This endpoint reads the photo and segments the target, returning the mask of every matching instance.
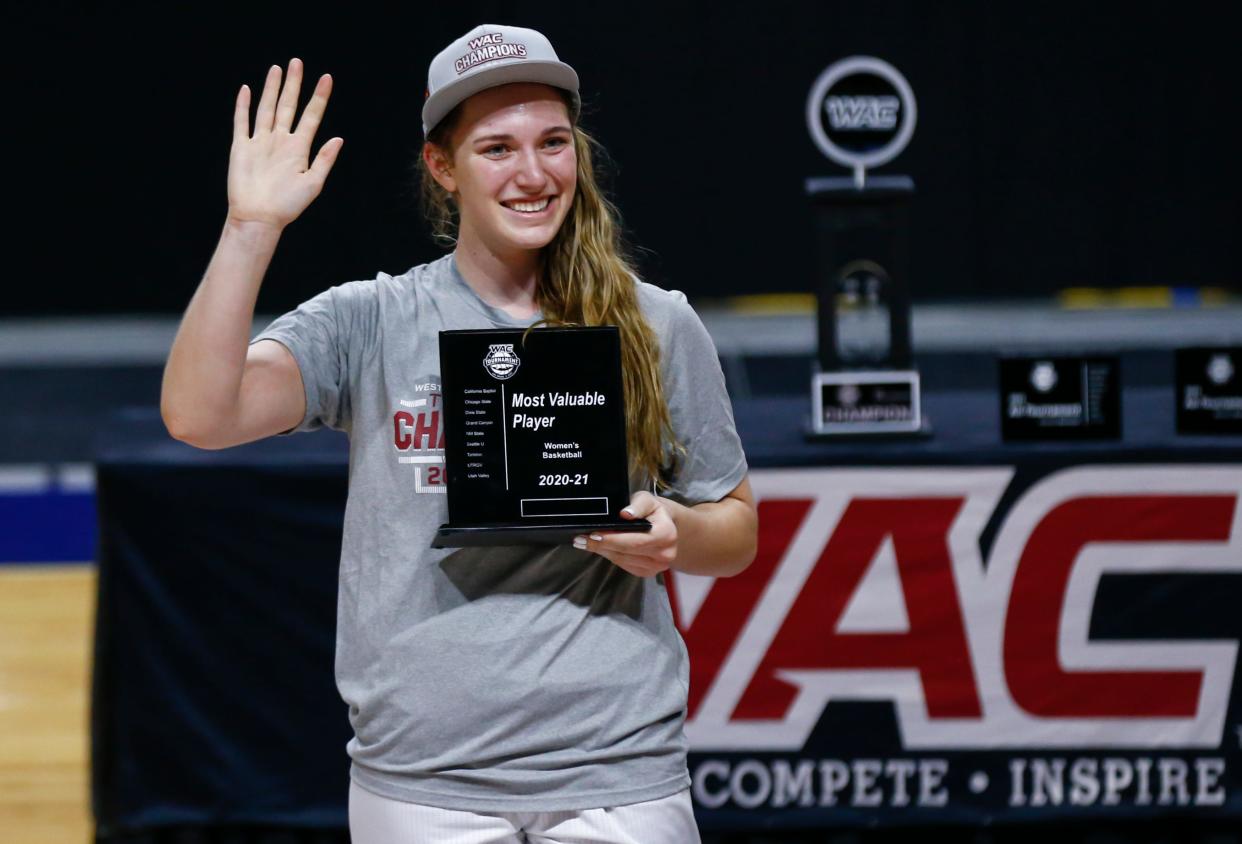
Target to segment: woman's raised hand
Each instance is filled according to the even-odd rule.
[[[334,137],[324,143],[308,168],[311,145],[323,115],[332,86],[330,74],[321,76],[296,128],[291,130],[297,109],[303,62],[294,57],[289,63],[288,76],[281,90],[281,68],[274,64],[269,70],[256,114],[253,135],[250,130],[250,90],[245,84],[240,88],[235,105],[233,139],[230,154],[228,177],[229,220],[238,223],[260,223],[281,229],[297,218],[318,195],[343,143],[343,138]]]

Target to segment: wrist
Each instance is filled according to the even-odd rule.
[[[225,228],[226,232],[243,238],[249,241],[256,241],[275,240],[279,238],[283,231],[284,226],[275,222],[241,219],[228,215],[225,222]]]

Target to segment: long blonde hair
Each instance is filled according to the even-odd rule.
[[[535,325],[616,325],[620,332],[623,388],[626,412],[626,438],[631,472],[641,470],[661,488],[669,487],[665,476],[684,449],[675,437],[662,383],[659,342],[639,309],[636,276],[626,253],[617,209],[605,196],[596,179],[593,152],[603,154],[602,146],[579,126],[567,94],[559,90],[574,121],[572,126],[577,170],[577,186],[572,205],[557,234],[543,250],[535,297],[544,317]],[[456,199],[436,181],[421,154],[418,159],[423,207],[436,243],[451,248],[455,245],[459,221]],[[452,155],[451,137],[463,106],[459,105],[428,134],[427,142]]]

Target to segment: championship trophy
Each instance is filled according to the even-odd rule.
[[[620,510],[629,505],[630,495],[619,331],[614,325],[597,327],[440,331],[440,346],[449,522],[439,528],[432,547],[569,543],[574,536],[598,530],[640,531],[652,528],[647,519],[621,519]]]
[[[867,169],[890,161],[902,151],[913,135],[917,109],[911,88],[896,68],[876,58],[858,56],[840,60],[823,71],[812,88],[807,103],[807,124],[813,140],[829,159],[851,168],[853,176],[809,178],[805,187],[814,208],[817,258],[818,341],[817,370],[811,379],[812,415],[808,436],[875,435],[927,435],[930,431],[920,409],[920,381],[911,356],[908,269],[909,207],[915,188],[908,176],[867,176]]]

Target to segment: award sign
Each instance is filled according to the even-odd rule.
[[[439,528],[433,547],[567,543],[576,535],[598,530],[650,530],[649,521],[621,519],[620,512],[630,501],[619,331],[615,326],[596,327],[441,331],[440,339],[449,522]]]
[[[1017,357],[1000,359],[999,366],[1001,409],[1001,432],[1003,440],[1094,439],[1117,439],[1121,435],[1120,398],[1120,360],[1116,357]]]
[[[1210,348],[1183,348],[1176,351],[1177,432],[1181,434],[1242,434],[1242,372],[1238,371],[1242,363],[1242,346]]]
[[[920,380],[911,354],[908,244],[914,182],[907,176],[868,176],[868,170],[893,160],[910,142],[916,122],[916,105],[910,85],[893,66],[875,57],[855,56],[837,61],[822,72],[810,91],[806,106],[807,125],[812,139],[828,159],[852,169],[852,176],[807,178],[806,191],[813,204],[818,273],[816,281],[818,358],[811,385],[812,413],[807,436],[882,435],[927,436],[931,430],[920,409]]]

